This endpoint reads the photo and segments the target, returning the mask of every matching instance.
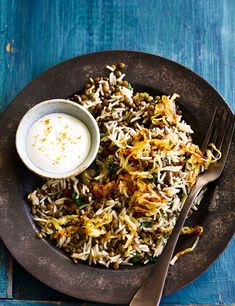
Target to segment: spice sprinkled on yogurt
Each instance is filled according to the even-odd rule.
[[[45,171],[57,174],[60,173],[64,173],[73,170],[83,162],[88,155],[91,145],[91,137],[88,129],[84,123],[75,117],[61,113],[51,113],[37,120],[31,127],[27,135],[26,144],[27,151],[30,158],[33,163]]]

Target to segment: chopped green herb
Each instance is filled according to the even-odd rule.
[[[167,232],[166,231],[163,235],[164,238],[167,239],[169,238],[170,234]]]
[[[156,96],[153,101],[157,103],[161,100],[161,97],[160,96]]]
[[[129,82],[128,84],[128,89],[132,90],[131,89],[133,88]]]
[[[108,169],[112,172],[116,169],[116,165],[113,163],[109,163],[111,164],[107,165]]]
[[[93,98],[94,94],[94,92],[90,92],[88,95],[88,96],[90,99]]]
[[[138,255],[133,256],[131,260],[132,263],[135,264],[139,263],[140,262],[142,258],[141,255],[137,254]]]
[[[160,215],[163,217],[167,215],[167,213],[163,211],[159,213],[161,214]]]
[[[147,260],[151,263],[155,263],[157,259],[157,257],[151,256],[146,256],[145,259]]]
[[[73,193],[72,198],[72,199],[77,206],[79,207],[85,204],[85,200],[82,198],[77,198],[76,195],[77,197],[76,193]]]
[[[142,227],[146,227],[149,226],[149,222],[147,221],[144,221],[140,222],[140,223]]]
[[[158,182],[158,176],[155,174],[152,175],[153,179],[153,181],[157,186]]]

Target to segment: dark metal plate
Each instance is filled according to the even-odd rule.
[[[157,56],[138,52],[124,51],[105,51],[78,57],[55,66],[29,84],[14,100],[0,120],[0,236],[15,259],[28,271],[37,278],[49,286],[71,296],[84,300],[104,302],[116,304],[129,302],[144,278],[150,270],[152,266],[126,267],[116,271],[98,267],[91,267],[85,264],[75,264],[47,240],[40,240],[35,237],[36,228],[32,220],[26,198],[26,194],[39,184],[40,180],[25,168],[18,158],[15,148],[15,134],[18,123],[26,111],[31,107],[41,101],[53,98],[65,98],[82,89],[88,78],[104,74],[104,65],[114,63],[123,62],[127,64],[126,72],[127,78],[137,90],[143,89],[153,93],[180,94],[180,103],[185,118],[192,126],[195,132],[194,141],[200,145],[205,135],[214,110],[216,106],[230,108],[216,90],[200,77],[186,68],[176,63]],[[207,194],[198,212],[194,214],[190,222],[203,225],[204,232],[195,251],[179,259],[175,265],[170,268],[165,288],[165,294],[171,293],[181,288],[192,281],[208,268],[225,248],[232,237],[234,232],[235,216],[234,208],[235,188],[235,178],[234,174],[235,164],[235,139],[234,139],[225,170],[222,176],[217,183],[214,191]],[[185,241],[181,240],[178,247],[184,247]]]

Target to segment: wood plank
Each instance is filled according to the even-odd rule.
[[[0,298],[12,298],[12,290],[13,272],[13,260],[9,253],[6,249],[0,239]]]
[[[50,288],[35,278],[30,274],[25,271],[18,263],[15,263],[14,270],[14,282],[13,287],[14,297],[15,299],[36,300],[50,300],[67,301],[71,301],[69,302],[75,301],[79,302],[79,301],[57,291]]]
[[[83,306],[87,305],[92,306],[99,306],[96,304],[78,304],[66,302],[54,301],[45,301],[27,300],[0,300],[0,306],[38,306],[51,306],[55,305],[66,306],[70,306],[74,305]]]
[[[69,302],[51,301],[41,300],[42,301],[32,300],[0,300],[0,305],[3,306],[51,306],[55,305],[66,306],[74,306],[72,305],[81,306],[105,306],[108,304],[95,303],[83,302],[79,303]],[[162,304],[161,302],[160,306],[180,306],[184,305],[191,306],[213,306],[216,304]],[[232,306],[235,304],[224,304],[222,305],[228,306]],[[112,304],[112,306],[117,306],[119,305]]]
[[[234,277],[235,265],[234,258],[232,254],[235,248],[235,238],[230,244],[227,249],[215,263],[210,267],[208,271],[192,283],[187,286],[179,291],[171,295],[167,296],[162,299],[163,303],[169,304],[178,302],[183,304],[186,303],[194,303],[195,301],[199,303],[226,304],[232,303],[235,301],[234,297],[235,283]]]
[[[10,1],[6,0],[2,0],[0,3],[0,39],[1,37],[0,51],[0,116],[13,99],[33,77],[31,71],[31,55],[30,40],[29,33],[26,29],[30,26],[31,7],[27,0],[20,1],[14,0]]]

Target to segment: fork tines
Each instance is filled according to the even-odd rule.
[[[224,108],[222,108],[216,107],[215,111],[206,136],[202,146],[203,153],[210,143],[211,143],[215,144],[216,148],[222,153],[222,160],[226,159],[228,154],[231,143],[234,130],[234,116],[231,111]]]

